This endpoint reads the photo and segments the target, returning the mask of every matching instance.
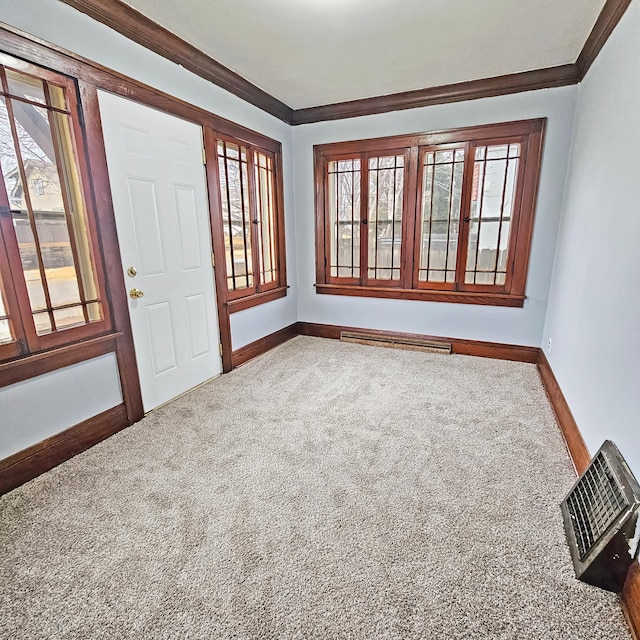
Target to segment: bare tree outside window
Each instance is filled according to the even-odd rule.
[[[42,335],[98,321],[103,318],[88,234],[83,192],[81,188],[69,118],[71,117],[63,88],[42,79],[3,67],[0,103],[0,169],[11,214],[36,333]]]

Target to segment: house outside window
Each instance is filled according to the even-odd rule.
[[[33,194],[37,196],[41,196],[45,195],[44,179],[40,178],[32,179]]]
[[[25,63],[26,69],[0,68],[0,279],[0,360],[65,344],[104,332],[108,327],[101,265],[96,262],[97,242],[90,191],[87,184],[87,170],[84,164],[79,113],[73,81],[66,77]]]

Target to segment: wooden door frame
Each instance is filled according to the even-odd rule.
[[[209,112],[62,48],[52,45],[7,25],[0,27],[2,39],[0,50],[10,55],[69,76],[76,81],[81,113],[82,136],[91,176],[90,189],[96,209],[97,237],[106,276],[106,298],[112,318],[111,327],[107,335],[25,358],[16,358],[2,365],[6,385],[95,357],[97,341],[101,352],[110,349],[116,354],[127,420],[131,424],[142,418],[144,414],[127,302],[127,296],[116,229],[97,92],[103,90],[151,107],[201,126],[204,132],[208,127],[219,133],[271,151],[281,158],[281,143]],[[228,372],[233,368],[230,316],[223,270],[219,267],[214,272],[223,372]],[[212,227],[212,250],[218,264],[224,264],[224,246],[220,246]],[[212,184],[207,171],[208,204],[210,212],[217,185]],[[205,146],[205,159],[207,163],[215,161]]]

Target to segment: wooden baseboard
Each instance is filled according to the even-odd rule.
[[[121,430],[129,425],[125,404],[121,404],[84,421],[62,432],[40,442],[0,461],[0,496],[31,480]]]
[[[561,431],[578,475],[582,474],[591,461],[591,457],[567,402],[558,383],[547,359],[542,350],[539,351],[538,367],[544,386],[554,411]]]
[[[321,324],[305,322],[298,322],[298,332],[302,335],[336,339],[340,339],[341,332],[348,331],[366,332],[380,336],[392,337],[397,336],[408,338],[417,338],[452,343],[452,353],[457,354],[533,363],[537,363],[538,359],[539,347],[534,347],[513,345],[444,337],[374,330],[343,326]]]
[[[298,323],[294,323],[286,327],[253,342],[232,352],[232,367],[235,368],[287,341],[298,335]]]
[[[539,350],[538,368],[546,391],[556,416],[557,421],[566,443],[567,448],[572,459],[577,473],[581,475],[586,469],[591,461],[591,457],[567,402],[548,361],[543,351]],[[621,596],[622,607],[634,640],[640,640],[640,566],[636,560],[630,568]]]

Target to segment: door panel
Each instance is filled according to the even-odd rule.
[[[197,213],[195,195],[191,186],[185,185],[174,185],[174,197],[179,235],[181,255],[181,260],[183,271],[198,270],[202,268],[198,246],[198,236]]]
[[[154,181],[128,177],[127,182],[129,201],[129,210],[137,213],[133,217],[133,229],[135,236],[137,262],[141,277],[167,274],[164,262],[164,251],[162,243],[155,185]]]
[[[150,132],[145,129],[140,129],[120,123],[119,134],[120,141],[124,152],[130,155],[147,158],[151,158],[151,149]],[[100,104],[103,105],[104,101],[100,97]]]
[[[144,297],[129,300],[129,308],[145,412],[175,397],[221,372],[221,359],[217,347],[219,340],[213,270],[211,263],[211,240],[205,174],[202,158],[201,130],[199,126],[116,96],[99,92],[100,105],[117,229],[127,290],[140,289]],[[127,274],[129,266],[138,270],[134,277]]]
[[[176,332],[172,317],[170,301],[163,301],[144,305],[146,329],[148,336],[154,376],[157,377],[177,369],[177,361],[173,338]]]
[[[192,360],[202,357],[210,353],[210,347],[206,327],[206,306],[204,297],[201,293],[187,297],[185,301],[189,326],[189,334]]]

